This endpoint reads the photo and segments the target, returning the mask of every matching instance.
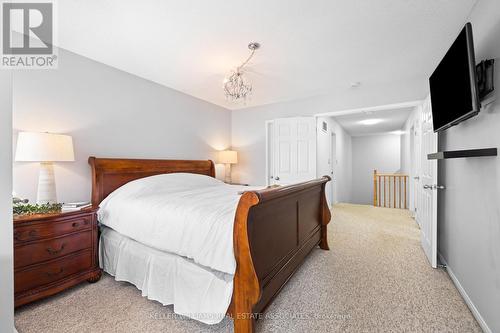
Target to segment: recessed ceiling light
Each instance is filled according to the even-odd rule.
[[[350,84],[352,88],[356,88],[360,86],[361,84],[361,82],[357,81],[355,82],[353,82]]]
[[[359,121],[360,124],[365,125],[372,125],[377,124],[383,121],[382,119],[366,119]]]

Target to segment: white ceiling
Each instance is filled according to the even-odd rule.
[[[360,88],[397,81],[402,86],[412,80],[425,80],[458,33],[476,0],[313,0],[245,0],[192,0],[153,0],[140,1],[116,0],[58,1],[58,45],[69,50],[106,64],[219,105],[232,109],[244,107],[226,102],[221,88],[224,75],[248,56],[247,44],[252,41],[260,42],[263,46],[256,54],[249,67],[249,76],[254,86],[254,97],[246,107],[331,93],[349,87],[351,82],[362,82]],[[414,96],[419,99],[425,96]]]
[[[384,133],[401,130],[404,124],[408,118],[414,107],[409,107],[405,108],[370,112],[363,112],[352,114],[333,117],[351,136],[359,136]],[[368,119],[376,119],[381,121],[379,123],[371,125],[366,125],[359,122]]]

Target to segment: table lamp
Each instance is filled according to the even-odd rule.
[[[226,150],[224,151],[220,151],[219,154],[218,159],[218,163],[222,163],[225,164],[225,182],[227,183],[231,183],[231,164],[236,164],[237,162],[237,152],[235,151],[230,150]]]
[[[18,136],[15,160],[18,162],[40,162],[37,196],[37,203],[41,204],[52,203],[57,203],[57,199],[54,172],[53,162],[74,161],[74,154],[72,137],[67,135],[54,134],[50,133],[24,132],[20,132]]]

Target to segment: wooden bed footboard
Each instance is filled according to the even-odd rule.
[[[240,199],[235,218],[234,235],[234,251],[237,263],[237,268],[234,280],[234,287],[232,303],[228,312],[232,315],[234,320],[235,332],[240,333],[253,332],[255,321],[270,303],[310,252],[314,248],[318,245],[324,250],[328,250],[327,235],[327,226],[331,217],[325,194],[325,185],[330,179],[327,175],[319,179],[292,185],[258,191],[245,192]]]

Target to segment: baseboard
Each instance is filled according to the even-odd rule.
[[[492,331],[489,327],[472,301],[456,276],[453,272],[452,268],[449,266],[443,256],[438,252],[439,261],[446,266],[446,270],[451,279],[467,305],[473,315],[483,331],[483,332],[488,333],[492,333]]]

